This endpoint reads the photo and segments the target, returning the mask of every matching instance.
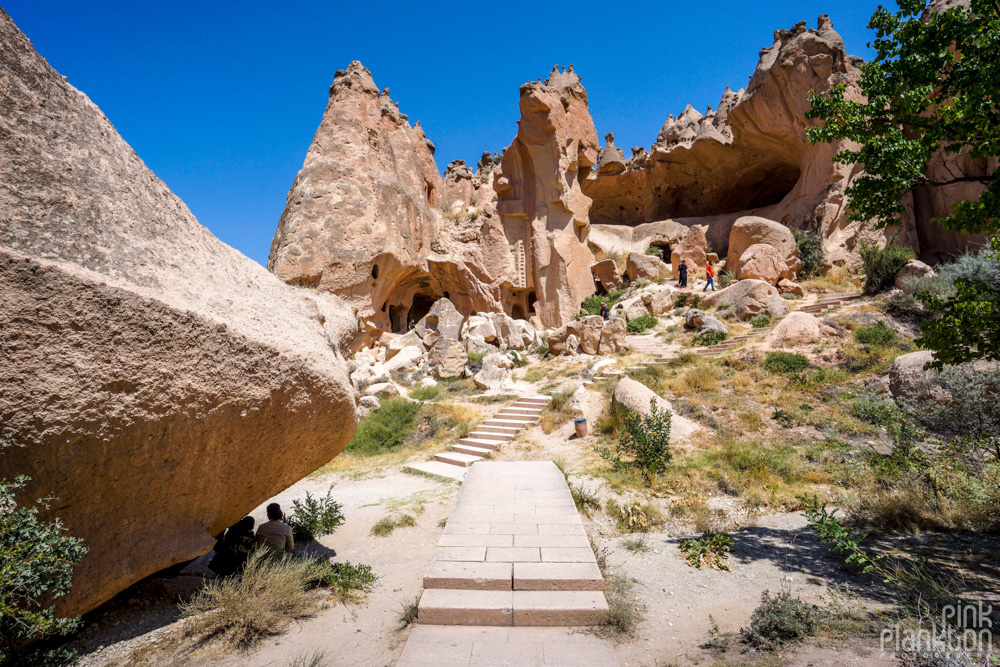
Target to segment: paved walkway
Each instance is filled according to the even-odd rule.
[[[476,665],[617,665],[611,644],[592,636],[573,632],[566,627],[602,624],[609,609],[603,591],[603,579],[563,474],[552,462],[500,462],[480,461],[471,466],[424,578],[424,591],[419,604],[418,622],[403,652],[399,666],[439,664]]]

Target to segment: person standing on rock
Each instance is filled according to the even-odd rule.
[[[609,310],[605,302],[601,302],[600,314],[605,322],[609,319]]]
[[[291,552],[294,546],[292,528],[282,521],[283,513],[278,503],[272,503],[267,506],[266,511],[269,520],[261,525],[257,530],[256,537],[257,544],[265,545],[278,552]]]
[[[712,266],[711,262],[708,262],[706,268],[706,284],[704,288],[703,287],[703,292],[708,290],[709,287],[711,287],[712,291],[716,291],[714,282],[715,272]]]
[[[687,288],[688,268],[685,260],[681,259],[678,268],[678,286],[682,288]]]

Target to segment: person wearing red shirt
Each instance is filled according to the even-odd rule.
[[[712,266],[711,262],[709,262],[706,267],[706,284],[702,291],[707,291],[710,286],[712,291],[716,291],[714,282],[715,272]]]

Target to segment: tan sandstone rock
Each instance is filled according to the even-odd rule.
[[[686,262],[688,269],[689,283],[707,266],[707,242],[705,233],[707,228],[703,226],[692,226],[683,238],[672,251],[670,256],[672,275],[673,279],[678,279],[678,268],[682,260]]]
[[[427,352],[427,361],[430,372],[437,379],[455,378],[464,376],[465,367],[468,362],[468,355],[464,344],[457,340],[443,339]]]
[[[604,292],[610,292],[621,287],[623,283],[615,261],[609,258],[596,263],[592,265],[591,270],[595,280],[601,287]]]
[[[604,321],[601,316],[587,316],[579,320],[582,326],[581,331],[579,335],[580,345],[584,353],[591,355],[597,354],[600,346]]]
[[[599,350],[599,354],[606,355],[627,349],[626,334],[626,324],[625,320],[618,318],[605,321],[601,333],[601,337]]]
[[[626,271],[630,281],[634,283],[638,279],[643,278],[650,281],[655,281],[659,278],[660,268],[660,259],[654,256],[636,253],[630,253],[627,258]]]
[[[656,405],[659,409],[671,411],[672,407],[670,403],[641,383],[630,378],[623,376],[617,382],[613,391],[612,398],[613,403],[619,404],[644,415],[650,414],[651,403]]]
[[[56,599],[59,614],[87,612],[143,577],[211,550],[214,535],[337,455],[356,429],[358,400],[339,350],[357,335],[356,317],[348,305],[332,296],[287,286],[254,262],[215,238],[141,161],[98,108],[45,62],[4,12],[0,11],[0,185],[0,426],[15,442],[0,455],[0,478],[31,477],[20,497],[26,501],[51,495],[59,499],[41,512],[45,520],[56,516],[88,549],[67,596]]]
[[[766,344],[777,347],[805,345],[817,342],[823,337],[823,326],[820,320],[811,314],[799,311],[795,311],[782,318],[768,334],[765,339]]]
[[[781,260],[796,274],[801,270],[801,262],[798,258],[799,251],[792,231],[783,224],[757,216],[745,216],[736,220],[729,235],[727,259],[727,265],[737,278],[740,274],[742,256],[752,245],[765,244],[773,247]],[[795,279],[792,274],[788,279]]]
[[[776,288],[762,281],[748,279],[739,281],[720,291],[711,294],[702,300],[702,306],[706,308],[727,304],[733,307],[735,315],[742,320],[747,320],[758,314],[766,314],[773,318],[777,318],[783,316],[786,310],[783,300]]]
[[[741,255],[735,275],[737,279],[755,279],[764,281],[771,285],[776,285],[780,279],[791,279],[793,275],[778,249],[768,244],[755,244],[748,247]]]
[[[787,279],[780,279],[776,286],[780,294],[784,294],[787,293],[802,296],[804,295],[804,289],[797,283]]]

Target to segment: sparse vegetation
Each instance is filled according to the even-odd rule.
[[[421,386],[413,389],[409,392],[409,396],[413,399],[420,401],[429,401],[437,398],[441,391],[440,385]]]
[[[578,511],[582,512],[589,516],[592,510],[600,511],[601,507],[600,501],[596,495],[589,491],[573,484],[569,484],[570,491]]]
[[[293,512],[285,519],[293,531],[294,540],[298,543],[310,542],[320,537],[331,534],[344,522],[341,505],[332,499],[332,485],[323,498],[314,498],[307,490],[305,500],[296,499],[292,501]]]
[[[385,400],[379,408],[360,421],[354,435],[345,448],[346,452],[364,456],[376,455],[400,447],[413,430],[415,417],[421,404],[394,397]]]
[[[691,294],[687,292],[681,292],[677,294],[675,301],[675,308],[684,308],[686,305]]]
[[[398,615],[398,619],[400,623],[404,627],[415,622],[418,617],[420,596],[417,596],[414,600],[403,603]]]
[[[481,370],[483,360],[485,356],[485,352],[468,352],[468,368],[475,373]]]
[[[758,648],[775,649],[786,643],[815,635],[826,613],[814,605],[809,605],[785,592],[773,596],[766,589],[762,595],[761,604],[753,611],[748,628],[741,628],[741,634],[745,642]]]
[[[571,419],[576,417],[578,413],[572,406],[570,400],[571,395],[567,392],[553,392],[550,399],[543,408],[539,416],[539,423],[542,429],[546,433],[551,433]]]
[[[778,373],[794,373],[803,371],[809,364],[808,359],[802,354],[777,351],[767,353],[764,363],[764,369],[771,372]]]
[[[632,334],[641,333],[644,331],[657,325],[659,320],[656,316],[650,314],[646,314],[628,321],[626,328],[627,332]]]
[[[646,255],[654,256],[663,261],[664,257],[663,249],[660,246],[650,245],[645,252]]]
[[[327,655],[325,651],[316,651],[307,655],[299,655],[294,658],[288,667],[328,667],[332,664],[327,660]]]
[[[634,591],[634,584],[632,580],[623,574],[616,574],[605,577],[605,596],[608,602],[609,610],[605,628],[613,633],[626,636],[633,635],[641,617],[638,611]]]
[[[707,533],[697,538],[687,538],[680,540],[678,546],[681,552],[685,554],[685,560],[692,566],[699,569],[706,566],[719,570],[728,571],[727,557],[732,548],[732,539],[724,533]]]
[[[605,303],[609,309],[610,309],[624,297],[626,290],[620,289],[618,290],[613,290],[603,295],[592,295],[586,298],[581,304],[581,308],[590,315],[600,315],[601,304]]]
[[[718,344],[727,339],[727,333],[723,331],[712,330],[696,335],[693,340],[693,343],[698,346],[710,346]]]
[[[864,293],[868,295],[875,295],[891,288],[900,269],[910,260],[914,258],[914,252],[909,248],[897,245],[893,242],[888,243],[884,248],[862,242],[859,250],[863,265],[865,278]]]
[[[792,228],[792,232],[799,252],[799,259],[803,262],[803,267],[799,274],[799,278],[811,278],[820,274],[823,266],[824,255],[822,239],[820,235],[815,232]]]
[[[359,564],[355,565],[347,561],[340,563],[330,563],[326,561],[320,561],[320,574],[317,578],[324,587],[328,588],[343,600],[351,599],[359,593],[369,591],[375,584],[378,578],[371,567],[365,564]]]
[[[416,525],[416,520],[412,515],[406,514],[399,514],[385,517],[376,522],[372,527],[369,534],[374,537],[387,537],[393,533],[396,528],[407,527],[412,527]]]
[[[648,541],[645,535],[635,535],[623,539],[622,542],[623,547],[629,551],[635,553],[644,553],[650,551]]]
[[[771,324],[771,319],[768,315],[764,314],[759,314],[754,316],[750,319],[750,323],[752,327],[757,328],[762,328],[767,326]]]
[[[617,445],[614,451],[604,447],[597,447],[598,454],[618,469],[631,466],[645,472],[652,486],[657,475],[665,470],[672,457],[670,444],[671,412],[657,405],[655,399],[651,399],[649,415],[630,410],[625,411]]]

